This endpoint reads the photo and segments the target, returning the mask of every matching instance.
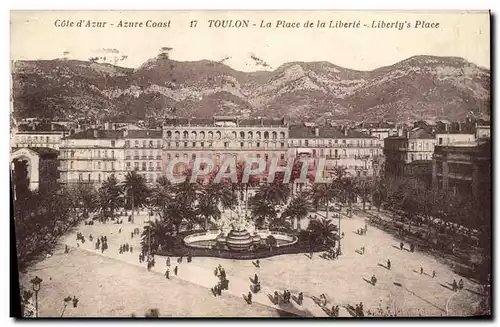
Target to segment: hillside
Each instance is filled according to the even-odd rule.
[[[280,117],[285,116],[292,120],[308,119],[315,120],[323,118],[365,120],[386,118],[395,120],[418,119],[463,119],[471,110],[476,117],[488,118],[490,114],[490,72],[461,58],[447,57],[415,56],[390,66],[370,71],[356,71],[340,67],[327,62],[295,62],[284,64],[273,71],[239,72],[221,63],[209,61],[183,62],[157,58],[149,60],[137,69],[123,68],[112,65],[71,60],[18,61],[13,64],[13,99],[16,118],[32,117],[68,119],[83,118],[157,118],[169,115],[185,117],[206,117],[217,115]]]

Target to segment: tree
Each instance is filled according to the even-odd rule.
[[[300,229],[300,220],[306,218],[310,211],[310,204],[305,195],[300,194],[300,195],[292,199],[286,208],[283,213],[283,217],[292,219],[296,219],[297,223],[297,231],[301,230]]]
[[[358,179],[353,182],[354,190],[355,194],[359,196],[361,198],[362,202],[362,210],[366,212],[366,203],[370,198],[373,193],[373,181],[369,179]]]
[[[277,218],[277,213],[274,205],[267,200],[263,195],[258,193],[250,199],[248,204],[253,218],[255,222],[258,227],[262,228],[267,222]]]
[[[149,189],[146,184],[146,182],[142,175],[137,174],[136,170],[126,174],[123,184],[123,191],[127,200],[130,199],[131,203],[132,217],[134,216],[134,212],[136,208],[139,208],[145,204],[147,200],[149,193]]]
[[[80,208],[83,213],[83,218],[88,218],[90,214],[91,214],[98,210],[99,205],[99,201],[98,194],[95,188],[92,184],[78,183],[75,188],[69,190],[75,197],[75,202],[79,205],[76,207]]]
[[[259,189],[257,193],[261,198],[266,200],[274,205],[281,205],[286,203],[290,195],[290,189],[288,184],[275,183],[268,184],[262,185]]]
[[[113,174],[105,181],[103,183],[99,190],[99,201],[101,210],[105,219],[111,217],[113,220],[115,210],[119,208],[122,204],[122,200],[121,189],[116,178]]]
[[[335,246],[335,240],[337,236],[336,234],[338,230],[337,226],[335,225],[329,220],[325,218],[319,219],[314,219],[309,222],[308,230],[313,238],[316,239],[318,244],[325,246]]]
[[[209,226],[209,220],[211,216],[217,219],[221,218],[221,213],[218,207],[219,197],[218,193],[219,189],[218,184],[210,184],[209,186],[205,187],[200,195],[197,206],[196,210],[197,214],[204,217],[205,224],[203,229],[208,230]],[[217,185],[217,187],[211,187],[211,185]]]
[[[172,247],[174,243],[174,239],[172,235],[172,225],[169,221],[161,220],[152,220],[145,226],[143,231],[141,235],[142,236],[141,243],[142,249],[147,249],[149,253],[149,249],[153,249],[153,252],[163,248],[164,249]]]

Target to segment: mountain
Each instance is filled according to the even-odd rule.
[[[158,118],[166,116],[193,117],[209,117],[215,115],[286,117],[291,120],[350,119],[358,121],[388,119],[400,121],[410,119],[439,119],[462,120],[469,114],[482,118],[490,118],[490,72],[461,58],[450,57],[415,56],[390,66],[379,68],[372,71],[356,71],[337,66],[328,62],[293,62],[284,64],[273,71],[239,72],[222,63],[205,60],[190,62],[181,62],[163,58],[151,59],[136,69],[126,68],[101,63],[70,60],[59,60],[17,61],[13,63],[12,76],[12,87],[15,118],[33,117],[66,119],[87,118],[105,119]]]

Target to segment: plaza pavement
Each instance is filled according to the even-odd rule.
[[[156,266],[148,273],[145,264],[139,265],[140,238],[136,235],[131,240],[130,233],[136,227],[142,227],[147,217],[136,215],[134,224],[128,223],[124,217],[123,224],[108,224],[81,225],[78,229],[88,241],[77,246],[76,233],[67,236],[62,242],[74,248],[66,257],[70,258],[77,253],[88,251],[89,260],[109,260],[93,269],[107,270],[107,279],[96,278],[95,283],[104,284],[110,279],[120,288],[120,281],[140,278],[140,287],[146,289],[169,289],[168,285],[184,282],[181,293],[177,288],[172,292],[179,301],[179,296],[198,299],[198,305],[205,306],[205,301],[223,304],[222,299],[227,300],[234,314],[246,316],[275,315],[277,309],[302,316],[326,316],[325,312],[311,299],[323,293],[327,295],[329,309],[333,305],[341,305],[340,316],[351,316],[344,307],[362,302],[366,312],[380,308],[389,313],[395,313],[399,316],[464,316],[472,314],[479,299],[478,286],[464,278],[464,290],[456,293],[450,290],[450,282],[461,279],[448,268],[431,257],[419,252],[411,253],[406,250],[399,250],[399,241],[385,232],[369,226],[367,235],[357,235],[354,231],[365,226],[365,221],[359,217],[341,218],[341,230],[345,235],[341,242],[343,253],[338,260],[325,260],[315,253],[311,258],[303,254],[277,256],[261,260],[261,268],[256,268],[250,260],[235,260],[195,257],[191,263],[186,263],[185,258],[179,266],[179,273],[176,278],[173,273],[177,258],[171,258],[170,276],[173,280],[165,280],[164,273],[166,268],[165,259],[156,255]],[[304,302],[301,307],[293,301],[287,305],[274,305],[267,296],[276,290],[282,293],[286,288],[294,295],[304,292]],[[225,268],[229,284],[229,291],[223,291],[222,297],[214,297],[209,289],[218,282],[213,272],[219,263]],[[258,274],[262,288],[261,292],[253,295],[254,304],[248,305],[243,299],[243,294],[247,294],[254,274]],[[88,239],[90,233],[96,238],[102,235],[107,235],[109,248],[102,255]],[[118,247],[126,242],[133,246],[134,253],[118,254]],[[124,263],[139,270],[130,277],[126,272]],[[374,273],[379,282],[374,286],[366,282]],[[155,301],[143,296],[136,300],[144,304]],[[124,300],[130,305],[131,311],[136,305],[133,298]],[[384,268],[387,258],[391,260],[392,266],[391,270]],[[212,313],[201,310],[208,316],[218,316],[219,308]],[[365,255],[360,255],[355,251],[365,245]],[[197,310],[179,310],[190,316]],[[196,301],[186,301],[184,305],[195,305]],[[308,223],[307,218],[301,222],[303,229]],[[419,274],[420,266],[424,268],[425,274]],[[436,278],[431,277],[432,270],[436,271]],[[252,306],[258,306],[260,310],[250,310]],[[93,292],[100,293],[100,288],[95,288]],[[156,307],[152,302],[147,308]],[[109,312],[104,315],[115,315]]]

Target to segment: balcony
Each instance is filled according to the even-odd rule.
[[[149,160],[153,160],[154,158],[155,157],[151,155],[149,156],[148,157]]]
[[[131,156],[125,156],[125,158],[126,160],[130,160],[131,158]]]
[[[157,160],[161,160],[162,158],[162,156],[161,155],[157,155],[156,158]]]
[[[137,160],[141,157],[138,156],[134,156],[134,159]]]
[[[143,155],[142,154],[141,159],[146,160],[147,158],[147,156],[146,155]]]

